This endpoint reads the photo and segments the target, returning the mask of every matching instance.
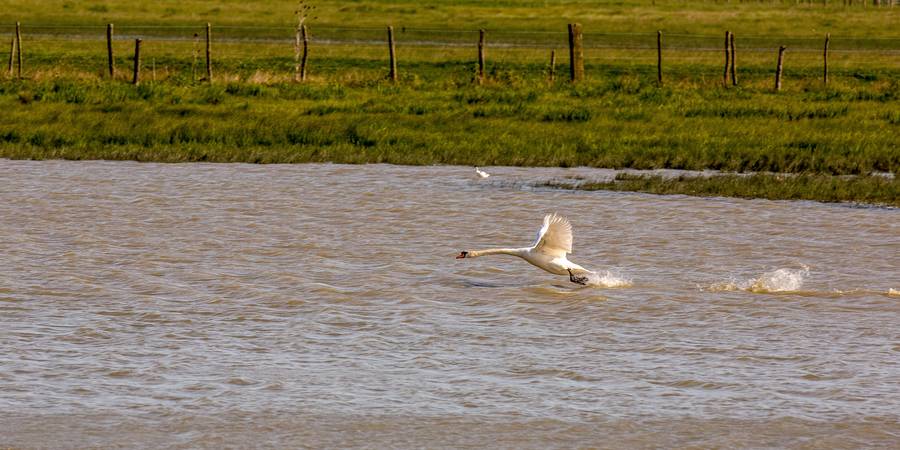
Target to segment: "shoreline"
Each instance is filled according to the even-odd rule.
[[[684,195],[696,197],[721,197],[776,200],[802,200],[829,203],[849,203],[875,207],[900,208],[900,181],[895,177],[888,177],[881,174],[874,174],[855,176],[834,176],[818,174],[718,174],[709,176],[693,175],[682,175],[671,177],[657,175],[618,173],[613,181],[603,182],[569,183],[562,181],[551,181],[540,185],[544,187],[580,191],[599,191],[638,192],[659,195]]]
[[[900,208],[900,179],[892,173],[873,173],[862,175],[832,175],[814,174],[699,172],[659,174],[659,170],[641,171],[596,167],[560,168],[563,169],[592,169],[615,172],[609,181],[592,180],[579,175],[533,181],[522,181],[522,185],[561,190],[584,191],[632,192],[659,195],[683,195],[695,197],[715,197],[753,199],[814,201],[824,203],[852,204],[867,207]],[[428,166],[455,166],[467,171],[472,167],[465,165],[441,164],[400,164],[365,161],[351,163],[328,161],[274,162],[218,161],[169,161],[130,159],[5,158],[0,146],[0,161],[91,161],[172,164],[248,164],[257,165],[280,164],[316,164],[355,165],[382,164],[417,167]],[[547,166],[504,166],[530,169],[553,169]],[[486,168],[491,171],[500,166],[494,165]]]

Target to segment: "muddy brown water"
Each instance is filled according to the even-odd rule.
[[[0,448],[426,447],[796,447],[809,448],[896,447],[900,439],[900,210],[831,204],[552,190],[533,187],[535,182],[566,176],[606,177],[613,172],[587,169],[486,168],[493,176],[478,180],[471,168],[317,165],[168,164],[0,160]],[[458,250],[530,244],[544,214],[555,211],[570,218],[575,232],[574,261],[598,271],[615,287],[580,287],[507,256],[454,260]]]

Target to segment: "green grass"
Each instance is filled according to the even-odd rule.
[[[718,36],[727,28],[741,36],[819,36],[827,31],[837,36],[899,37],[895,27],[899,13],[897,8],[847,7],[835,0],[827,5],[789,2],[720,2],[705,0],[642,0],[597,2],[593,0],[497,0],[488,2],[475,0],[433,1],[403,0],[345,0],[341,1],[308,1],[317,7],[309,23],[312,28],[326,29],[394,26],[411,28],[453,30],[485,28],[494,31],[546,31],[565,30],[566,23],[581,22],[588,33],[620,33],[653,32],[659,28],[670,34],[687,33]],[[219,27],[248,27],[257,27],[259,30],[232,30],[227,32],[239,34],[277,33],[273,28],[289,28],[295,24],[293,13],[297,2],[278,0],[235,1],[185,0],[177,2],[138,2],[118,0],[2,0],[0,4],[0,23],[8,27],[17,20],[27,25],[102,26],[111,21],[123,27],[140,25],[194,26],[210,22]]]
[[[810,86],[776,94],[765,88],[709,89],[693,84],[663,88],[628,74],[573,85],[524,79],[476,87],[463,74],[440,81],[409,81],[396,85],[378,79],[339,83],[251,83],[240,81],[208,85],[178,78],[138,86],[98,80],[59,79],[0,82],[0,157],[21,158],[122,159],[184,161],[304,162],[317,161],[428,164],[582,166],[647,169],[668,168],[676,169],[841,174],[864,174],[875,171],[900,173],[900,153],[895,142],[898,130],[897,102],[898,82],[869,82],[825,88]]]
[[[770,174],[755,174],[747,176],[730,175],[709,177],[689,176],[670,177],[633,175],[621,173],[611,182],[574,185],[570,183],[549,183],[545,186],[552,187],[592,191],[597,190],[644,192],[654,194],[669,195],[676,194],[707,197],[719,197],[761,198],[773,200],[813,200],[827,202],[849,202],[900,207],[900,180],[877,176],[841,177],[818,175],[802,175],[790,176]]]

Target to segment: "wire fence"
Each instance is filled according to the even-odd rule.
[[[24,53],[31,70],[102,69],[107,61],[107,26],[83,25],[22,24],[23,43],[15,44],[15,28],[0,27],[0,38],[5,36],[8,44],[0,47],[0,57],[9,59],[9,73],[13,73],[14,57]],[[204,54],[206,25],[127,25],[117,25],[109,46],[114,49],[116,65],[124,71],[130,63],[135,38],[144,40],[143,62],[164,73],[184,72],[196,77],[205,61]],[[289,74],[294,72],[297,29],[291,27],[218,26],[212,24],[212,64],[223,64],[227,70],[245,76],[263,70]],[[420,70],[422,77],[438,77],[438,69],[462,77],[468,76],[474,64],[480,30],[420,28],[398,26],[394,33],[401,65],[410,70]],[[386,27],[344,27],[310,26],[311,73],[332,77],[351,66],[360,71],[382,71],[388,62]],[[513,69],[543,76],[551,53],[554,49],[561,67],[568,63],[569,37],[566,30],[551,31],[503,30],[486,29],[487,63],[493,70]],[[820,69],[826,34],[810,32],[804,35],[784,36],[752,34],[734,36],[741,70],[751,73],[767,73],[774,68],[774,58],[781,46],[788,48],[785,69],[787,76],[805,71],[809,76]],[[646,73],[657,70],[658,52],[657,32],[608,33],[585,30],[583,40],[586,65],[605,66],[607,71]],[[859,73],[891,72],[900,74],[900,36],[880,37],[830,35],[828,45],[829,67],[839,75],[841,71],[859,78]],[[668,33],[662,29],[661,56],[667,73],[685,76],[711,77],[722,76],[714,68],[722,65],[725,45],[725,29],[720,35],[706,34]]]
[[[453,47],[476,45],[480,29],[441,29],[397,26],[396,31],[397,42],[409,46]],[[500,47],[545,48],[560,48],[567,46],[567,33],[565,29],[557,31],[541,31],[486,29],[491,46]],[[311,42],[321,45],[355,44],[360,45],[383,45],[386,39],[386,27],[319,27],[309,26]],[[162,41],[185,41],[204,34],[206,23],[195,25],[115,25],[115,40],[151,39]],[[218,26],[213,24],[216,41],[237,43],[278,42],[290,44],[294,41],[295,27]],[[66,41],[106,40],[106,26],[86,25],[28,25],[22,28],[32,39]],[[584,48],[605,48],[624,49],[656,48],[656,30],[644,32],[612,33],[584,30]],[[796,50],[819,50],[825,32],[804,35],[780,36],[753,34],[739,35],[741,45],[745,50],[770,49],[784,45]],[[832,35],[831,45],[834,51],[860,52],[873,51],[900,52],[900,35],[889,37],[851,36]],[[667,49],[719,51],[725,30],[720,35],[706,34],[669,33],[662,29]],[[0,27],[0,36],[7,35],[7,41],[14,36],[14,27]]]

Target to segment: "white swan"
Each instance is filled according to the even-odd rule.
[[[587,275],[592,272],[568,260],[566,254],[572,252],[573,237],[571,223],[565,218],[554,213],[545,215],[542,228],[538,232],[537,238],[532,246],[520,248],[499,248],[469,251],[463,251],[455,258],[459,259],[476,257],[495,254],[506,254],[520,257],[533,265],[553,274],[562,275],[569,275],[571,281],[578,284],[586,285],[589,279]]]
[[[490,174],[482,170],[480,170],[476,165],[475,170],[475,172],[482,178],[487,178],[491,175]]]

